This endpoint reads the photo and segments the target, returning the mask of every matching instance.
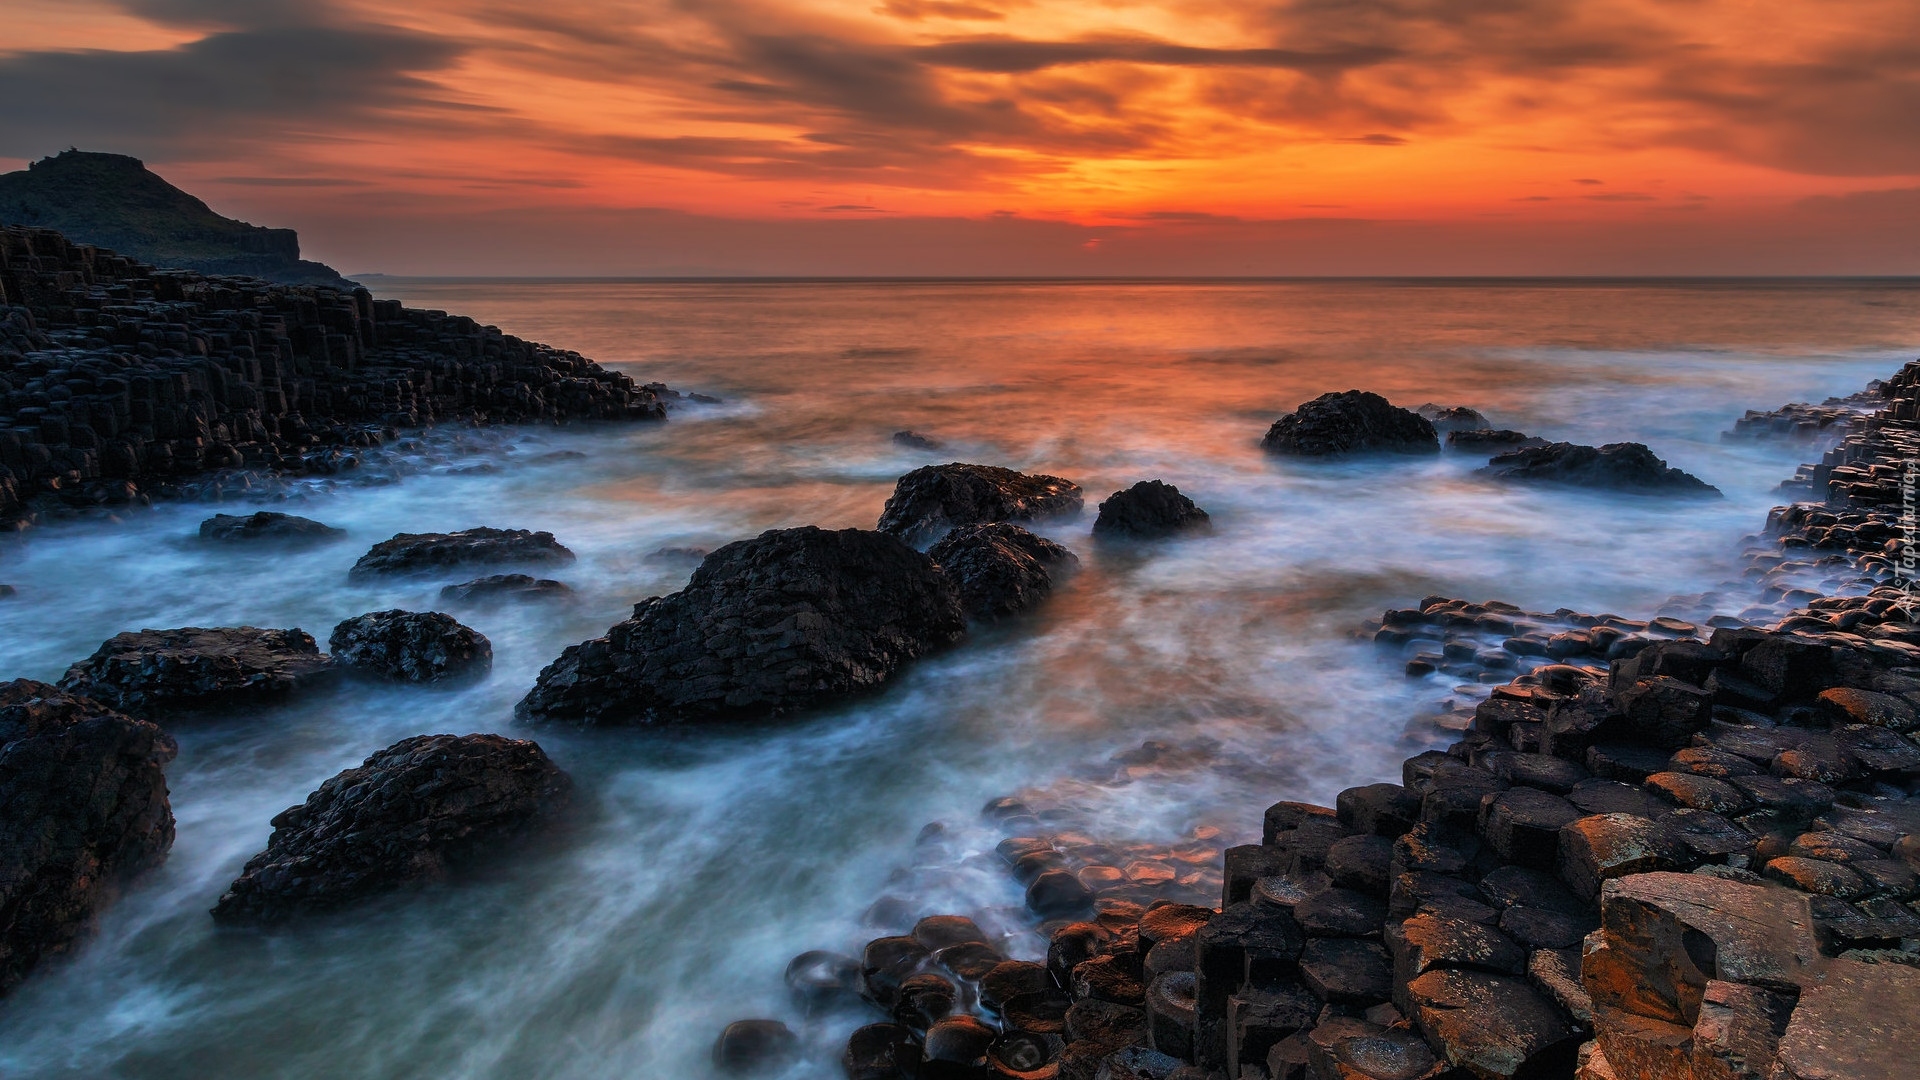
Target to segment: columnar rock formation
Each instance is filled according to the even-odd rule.
[[[0,524],[22,522],[42,508],[121,503],[203,472],[242,468],[301,474],[337,471],[346,452],[384,440],[388,429],[459,419],[490,422],[660,419],[665,413],[659,394],[576,354],[519,339],[462,317],[374,300],[367,291],[271,284],[257,279],[157,270],[108,251],[71,243],[52,230],[0,226]]]
[[[1008,837],[997,846],[1051,943],[1044,963],[1003,959],[984,937],[961,949],[952,917],[924,919],[907,935],[874,939],[857,960],[813,952],[795,961],[788,981],[806,1002],[861,996],[886,1015],[848,1041],[847,1074],[873,1080],[920,1075],[1056,1076],[1065,1080],[1412,1080],[1576,1077],[1580,1080],[1890,1080],[1907,1075],[1920,1040],[1920,627],[1884,542],[1896,535],[1906,454],[1920,449],[1920,364],[1890,383],[1889,402],[1810,475],[1830,498],[1774,513],[1781,546],[1847,548],[1867,577],[1766,627],[1553,614],[1569,630],[1521,632],[1537,618],[1509,605],[1429,598],[1416,609],[1388,612],[1375,639],[1396,650],[1459,626],[1505,637],[1506,668],[1523,672],[1492,691],[1451,746],[1408,758],[1399,781],[1348,789],[1329,808],[1282,801],[1265,812],[1260,842],[1226,850],[1218,906],[1194,905],[1184,884],[1096,862],[1139,847],[1084,836],[1064,808],[1001,798],[985,809]],[[1466,659],[1452,648],[1431,662],[1407,662],[1409,676],[1500,670],[1486,654]]]

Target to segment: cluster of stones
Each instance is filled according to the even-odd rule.
[[[457,419],[496,422],[657,419],[665,415],[660,394],[577,354],[514,338],[466,318],[374,300],[369,293],[155,269],[104,250],[70,243],[55,231],[0,227],[0,522],[24,523],[41,510],[128,502],[187,478],[225,468],[296,474],[337,472],[346,451],[380,442],[395,429]]]
[[[1262,440],[1262,447],[1274,455],[1322,458],[1361,454],[1425,455],[1441,451],[1440,434],[1445,434],[1448,446],[1466,452],[1485,452],[1491,459],[1480,475],[1508,482],[1598,488],[1647,494],[1718,497],[1720,491],[1686,472],[1669,466],[1642,443],[1614,443],[1596,447],[1534,438],[1517,431],[1494,429],[1483,414],[1464,406],[1444,407],[1429,403],[1415,411],[1397,407],[1378,394],[1353,390],[1321,395],[1275,421]]]
[[[20,679],[0,686],[0,802],[11,809],[0,821],[0,994],[44,960],[65,951],[128,878],[163,861],[174,835],[162,766],[174,756],[174,742],[160,726],[193,711],[261,705],[314,687],[344,671],[396,682],[427,683],[486,671],[492,648],[485,636],[442,613],[388,610],[346,619],[332,629],[329,654],[305,630],[246,627],[151,629],[118,634],[68,670],[57,687]],[[213,912],[223,922],[270,923],[360,902],[378,894],[442,881],[500,846],[555,819],[568,805],[569,780],[534,743],[495,736],[446,734],[404,739],[322,785],[305,803],[276,816],[269,846],[249,863]],[[519,562],[564,562],[573,556],[547,533],[478,528],[459,533],[403,535],[377,545],[362,562],[362,573],[402,574]],[[218,515],[201,524],[203,542],[273,548],[336,540],[341,531],[307,519],[267,512],[248,516]],[[545,595],[566,587],[522,574],[497,574],[447,587],[463,598]]]
[[[1774,410],[1748,410],[1722,437],[1725,441],[1790,439],[1800,442],[1811,442],[1842,437],[1854,430],[1863,417],[1878,410],[1886,401],[1886,384],[1874,380],[1861,394],[1830,398],[1820,404],[1791,403]]]
[[[1005,960],[977,930],[948,942],[938,930],[973,923],[946,916],[869,943],[858,962],[810,954],[795,963],[799,988],[861,997],[890,1016],[855,1033],[845,1056],[850,1078],[883,1080],[912,1075],[1400,1080],[1454,1076],[1719,1077],[1897,1076],[1898,1065],[1872,1049],[1874,1038],[1913,1038],[1915,1020],[1872,1000],[1915,1001],[1920,953],[1920,761],[1920,678],[1902,671],[1905,657],[1784,630],[1719,629],[1710,640],[1650,640],[1600,677],[1498,687],[1459,743],[1408,759],[1400,782],[1349,789],[1330,808],[1283,801],[1265,813],[1261,843],[1226,850],[1217,910],[1139,891],[1117,867],[1107,894],[1062,862],[1058,838],[1014,835],[999,845],[1049,943],[1045,963]],[[1005,799],[987,807],[1006,832],[1025,834],[1039,819]],[[1828,1071],[1820,1046],[1837,1047],[1860,1072]],[[1793,960],[1786,975],[1765,966],[1774,955]]]
[[[1857,420],[1844,438],[1817,463],[1802,466],[1793,479],[1782,485],[1781,492],[1811,501],[1815,506],[1797,505],[1776,511],[1769,524],[1778,530],[1796,534],[1812,545],[1870,554],[1882,554],[1888,541],[1897,538],[1907,464],[1920,459],[1920,361],[1911,362],[1884,384],[1885,406]]]
[[[1079,561],[1071,551],[1014,523],[1077,513],[1084,506],[1079,486],[1060,477],[1024,474],[1003,467],[957,463],[919,468],[901,477],[874,530],[786,528],[727,545],[706,556],[681,592],[644,600],[604,635],[569,647],[541,672],[532,691],[516,707],[517,718],[532,723],[657,724],[775,716],[873,692],[910,662],[959,641],[970,625],[1014,616],[1038,605]],[[1108,535],[1135,537],[1160,536],[1204,526],[1206,515],[1170,485],[1148,481],[1101,504]],[[925,553],[911,545],[931,542]]]

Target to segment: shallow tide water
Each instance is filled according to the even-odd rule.
[[[731,1018],[772,1015],[803,1029],[810,1054],[793,1076],[830,1078],[855,1013],[803,1020],[787,1002],[780,970],[803,949],[858,950],[861,913],[882,894],[1008,927],[1013,952],[1040,950],[1005,911],[1019,894],[976,856],[998,838],[976,823],[985,800],[1031,787],[1082,809],[1095,836],[1172,844],[1212,826],[1217,847],[1257,834],[1260,809],[1281,797],[1328,802],[1342,786],[1397,777],[1399,759],[1443,739],[1409,719],[1453,692],[1446,679],[1408,680],[1349,633],[1362,620],[1432,593],[1645,617],[1668,599],[1739,579],[1739,538],[1760,528],[1778,482],[1818,448],[1719,440],[1743,410],[1851,393],[1910,359],[1920,338],[1920,288],[1911,283],[1279,282],[1175,283],[704,283],[384,281],[377,294],[470,315],[723,402],[683,406],[662,426],[498,432],[391,485],[315,484],[284,508],[349,529],[347,542],[295,555],[209,551],[192,538],[209,505],[165,505],[115,524],[81,520],[34,530],[0,547],[0,578],[21,591],[0,605],[0,676],[52,679],[116,631],[187,625],[301,626],[323,641],[335,621],[382,607],[449,610],[493,639],[493,674],[456,690],[341,686],[278,707],[175,724],[182,754],[168,770],[179,834],[168,864],[127,891],[76,956],[40,971],[0,1006],[0,1077],[705,1077],[710,1041]],[[1087,515],[1038,529],[1080,552],[1084,567],[1040,613],[920,663],[879,696],[777,723],[698,729],[584,731],[514,726],[511,707],[559,650],[618,621],[637,599],[678,589],[694,562],[660,549],[704,548],[784,525],[871,526],[897,475],[948,459],[991,463],[1074,478],[1089,494]],[[452,885],[270,933],[216,931],[205,911],[269,833],[268,819],[338,771],[408,734],[491,730],[535,739],[577,779],[580,810],[563,832]],[[1482,410],[1498,425],[1575,442],[1640,441],[1726,493],[1710,503],[1498,486],[1475,476],[1473,457],[1309,463],[1268,459],[1256,443],[1274,417],[1316,394],[1352,388]],[[481,525],[549,529],[578,554],[566,602],[442,608],[437,580],[348,582],[352,560],[389,534]],[[1090,543],[1093,504],[1117,488],[1154,476],[1176,484],[1214,515],[1213,535],[1116,552]],[[1150,738],[1197,750],[1199,767],[1115,773],[1107,759]],[[940,439],[939,453],[894,446],[899,428]],[[929,821],[951,823],[948,843],[915,846]]]

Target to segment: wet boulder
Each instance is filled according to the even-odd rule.
[[[1396,407],[1377,394],[1352,390],[1324,395],[1303,404],[1274,423],[1262,440],[1262,447],[1271,453],[1293,456],[1319,457],[1364,452],[1382,452],[1412,454],[1438,453],[1440,444],[1433,423],[1414,412]]]
[[[433,883],[499,849],[502,844],[551,821],[569,800],[571,782],[535,743],[486,734],[460,735],[421,735],[400,741],[324,782],[305,802],[276,815],[267,848],[252,858],[213,909],[214,919],[225,924],[273,924],[298,915],[342,908],[376,895]]]
[[[424,682],[483,673],[491,667],[492,647],[487,637],[440,612],[418,613],[395,609],[365,614],[339,623],[333,630],[328,644],[335,663],[356,672],[401,681]]]
[[[1446,434],[1461,431],[1474,431],[1491,429],[1491,424],[1487,417],[1472,408],[1464,406],[1442,406],[1431,402],[1417,407],[1414,411],[1433,425],[1437,433]]]
[[[886,533],[806,527],[772,531],[722,547],[704,560],[681,592],[643,601],[606,635],[571,647],[542,671],[533,690],[517,705],[516,716],[527,722],[571,721],[586,724],[654,723],[772,716],[876,690],[906,663],[956,640],[964,633],[965,618],[956,589],[928,557]]]
[[[250,515],[217,514],[199,524],[198,536],[203,540],[225,543],[263,544],[290,546],[323,543],[343,538],[346,531],[312,519],[271,511],[261,511]]]
[[[942,445],[939,441],[920,433],[909,430],[899,430],[892,435],[892,442],[897,446],[909,449],[932,451],[941,449]]]
[[[1094,536],[1105,539],[1142,539],[1160,537],[1187,531],[1204,531],[1211,527],[1210,516],[1174,486],[1158,480],[1147,480],[1115,493],[1099,505],[1097,518],[1092,529]]]
[[[951,529],[964,525],[1006,521],[1024,521],[1078,513],[1084,505],[1080,486],[1057,476],[1022,473],[996,466],[953,463],[920,467],[902,476],[882,512],[876,529],[917,545],[937,539]]]
[[[750,1019],[736,1021],[728,1025],[717,1039],[712,1051],[713,1064],[718,1072],[731,1076],[761,1076],[778,1074],[792,1064],[799,1054],[799,1039],[785,1023],[769,1019]]]
[[[4,995],[42,960],[69,950],[126,879],[163,861],[175,836],[163,766],[177,753],[173,739],[154,724],[117,713],[102,703],[28,679],[0,684],[0,852],[0,995]]]
[[[1010,523],[999,522],[958,527],[933,545],[927,554],[956,588],[969,618],[989,622],[1031,609],[1051,594],[1057,578],[1078,566],[1078,559],[1069,549]]]
[[[350,576],[360,578],[381,574],[404,574],[436,572],[456,567],[511,564],[562,565],[574,562],[574,553],[559,543],[550,532],[481,527],[448,533],[398,534],[373,546],[351,569]]]
[[[476,602],[515,599],[540,599],[564,597],[572,592],[570,587],[558,580],[538,578],[522,573],[490,575],[443,587],[439,594],[443,601]]]
[[[104,642],[94,654],[69,668],[60,682],[62,688],[137,715],[180,708],[225,706],[271,699],[315,683],[332,673],[332,664],[311,636],[299,629],[267,629],[245,626],[225,628],[183,628],[124,632]]]
[[[1542,483],[1643,493],[1719,497],[1720,490],[1679,469],[1670,467],[1642,443],[1616,443],[1595,447],[1561,442],[1535,447],[1521,447],[1494,457],[1480,473],[1499,479],[1513,482]]]

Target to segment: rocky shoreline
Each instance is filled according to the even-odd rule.
[[[464,317],[376,300],[368,292],[156,269],[106,250],[72,243],[53,230],[0,225],[0,528],[22,528],[44,514],[136,503],[151,497],[254,487],[274,476],[331,476],[355,468],[370,449],[395,440],[403,430],[457,422],[513,424],[661,420],[672,392],[660,385],[642,386],[575,353],[519,339]]]
[[[1261,843],[1218,851],[1204,832],[1171,849],[1090,838],[1075,807],[1011,795],[986,805],[999,863],[1026,890],[1027,914],[1045,943],[1045,960],[1011,960],[1007,927],[882,899],[865,920],[885,932],[852,955],[807,952],[787,969],[797,1003],[878,1012],[849,1039],[842,1064],[850,1080],[950,1077],[1086,1080],[1389,1080],[1574,1077],[1584,1080],[1794,1079],[1904,1076],[1903,1048],[1920,1040],[1920,665],[1920,634],[1893,570],[1905,456],[1920,444],[1920,362],[1873,390],[1880,407],[1864,413],[1851,398],[1844,441],[1782,490],[1825,498],[1776,510],[1746,556],[1765,601],[1733,616],[1633,619],[1432,597],[1384,616],[1369,634],[1407,677],[1469,679],[1492,689],[1478,704],[1426,718],[1459,740],[1405,760],[1400,781],[1348,789],[1331,808],[1283,801],[1265,810]],[[717,1066],[741,1075],[777,1073],[794,1036],[770,1020],[730,1026],[714,1046]],[[1363,422],[1341,430],[1330,394],[1313,413],[1312,455],[1394,431],[1434,438],[1358,396]],[[1808,437],[1807,420],[1763,426],[1746,417],[1737,437]],[[1121,767],[1178,757],[1180,749],[1149,743]]]
[[[1363,630],[1378,648],[1383,674],[1453,683],[1452,707],[1413,720],[1458,737],[1407,759],[1399,780],[1342,791],[1331,808],[1283,801],[1266,808],[1259,843],[1221,849],[1218,831],[1200,828],[1177,843],[1100,837],[1067,790],[1013,793],[984,807],[984,825],[998,834],[989,852],[933,822],[920,834],[927,857],[1005,873],[1025,906],[964,913],[924,911],[911,896],[883,896],[866,914],[877,936],[845,952],[812,951],[787,969],[797,1006],[823,1026],[866,1014],[845,1048],[849,1080],[1423,1080],[1442,1078],[1894,1077],[1887,1039],[1920,1042],[1920,628],[1895,577],[1907,454],[1920,447],[1920,361],[1883,384],[1883,405],[1856,416],[1835,449],[1786,489],[1822,498],[1777,509],[1747,555],[1762,602],[1724,613],[1695,596],[1644,619],[1429,596]],[[542,672],[517,714],[521,723],[653,724],[765,718],[878,692],[906,665],[1043,602],[1078,559],[1016,523],[1082,511],[1080,486],[1059,477],[953,462],[904,475],[873,530],[792,528],[741,540],[708,554],[682,591],[640,602],[603,636],[569,647]],[[256,706],[347,676],[425,684],[486,670],[492,647],[449,615],[386,609],[339,622],[328,651],[303,630],[202,626],[117,635],[58,685],[0,685],[0,802],[30,804],[97,771],[99,798],[61,809],[54,835],[0,833],[0,992],[82,936],[116,890],[163,857],[172,839],[161,766],[173,755],[164,726],[197,710]],[[573,784],[534,742],[492,735],[417,734],[367,758],[273,819],[274,831],[212,916],[224,923],[267,925],[437,883],[564,818]],[[402,328],[454,323],[337,294],[344,353],[292,396],[335,402],[328,414],[408,424],[467,419],[658,418],[661,395],[574,357],[465,325],[449,338],[386,338]],[[1637,444],[1584,447],[1496,431],[1467,408],[1400,410],[1373,394],[1328,394],[1274,425],[1268,450],[1306,456],[1442,453],[1439,432],[1490,457],[1488,478],[1597,487],[1668,499],[1712,490]],[[572,560],[552,533],[485,527],[377,543],[353,575],[472,576],[440,593],[525,601],[563,586],[512,569],[542,569]],[[7,392],[46,404],[0,429],[0,443],[68,464],[103,460],[101,434],[150,450],[170,440],[114,427],[146,400],[133,378]],[[194,454],[168,461],[205,469],[208,447],[226,447],[244,465],[298,472],[316,442],[286,418],[247,404],[266,377],[227,386],[226,412],[190,395],[180,417],[218,420]],[[1207,512],[1159,481],[1143,481],[1100,502],[1100,544],[1175,544],[1210,527]],[[43,333],[36,364],[66,348],[118,357],[118,369],[253,373],[261,338],[209,340],[193,356],[116,352],[75,313],[66,346]],[[229,319],[230,287],[200,278],[201,301],[163,299],[174,276],[59,247],[88,271],[59,295],[95,301],[126,276],[154,283],[143,303],[199,303],[202,317]],[[776,1076],[798,1053],[800,1036],[773,1020],[747,1019],[726,1028],[713,1048],[721,1071]],[[324,523],[271,515],[214,517],[201,542],[302,546],[337,538]],[[1205,750],[1150,742],[1105,766],[1118,774],[1181,769]],[[55,289],[63,273],[36,261],[52,234],[27,235],[6,287]],[[24,516],[98,480],[45,484]],[[506,381],[439,379],[429,353],[458,373],[494,370]],[[312,290],[257,286],[252,296],[312,300]],[[336,435],[372,438],[372,428],[338,424]],[[269,436],[231,441],[243,420]]]

